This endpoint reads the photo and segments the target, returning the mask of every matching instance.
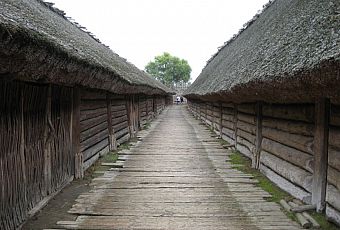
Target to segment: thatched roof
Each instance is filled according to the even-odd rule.
[[[100,43],[100,41],[84,28],[68,19],[63,12],[53,7],[52,4],[46,3],[41,0],[0,0],[0,78],[8,77],[6,78],[37,82],[61,84],[72,86],[77,85],[93,88],[102,89],[117,93],[135,93],[158,94],[172,93],[169,89],[146,73],[140,70],[112,51],[106,46]]]
[[[197,79],[185,93],[190,98],[202,98],[214,100],[249,101],[261,100],[272,102],[278,101],[283,102],[292,101],[310,101],[321,95],[333,98],[340,97],[340,2],[336,0],[276,0],[268,5],[260,14],[255,16],[238,35],[226,43],[208,63]]]

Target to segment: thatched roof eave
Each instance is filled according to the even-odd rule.
[[[73,23],[69,22],[65,16],[54,8],[40,0],[30,0],[23,2],[16,0],[5,0],[0,3],[0,42],[1,53],[0,62],[0,75],[12,73],[16,80],[45,83],[59,84],[69,86],[73,86],[77,85],[92,88],[106,90],[115,93],[172,94],[172,91],[146,73],[112,52],[108,47],[100,43],[98,39],[87,33],[82,30]],[[20,12],[16,11],[18,7],[22,10]]]

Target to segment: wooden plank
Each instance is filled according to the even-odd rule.
[[[86,149],[103,140],[104,139],[108,139],[109,141],[109,132],[107,128],[103,130],[102,131],[97,133],[93,133],[90,137],[82,142],[81,141],[80,147],[80,151],[82,152]]]
[[[80,92],[79,88],[73,88],[72,117],[72,153],[74,154],[75,164],[75,177],[76,179],[81,178],[83,178],[84,174],[83,169],[83,156],[81,151],[80,150],[80,142],[81,138],[80,129],[80,102],[81,104],[80,96]]]
[[[80,120],[81,121],[82,121],[93,118],[106,114],[107,110],[107,108],[98,108],[100,109],[91,110],[87,110],[81,111]]]
[[[310,123],[314,123],[314,106],[310,104],[264,104],[263,107],[263,116],[267,117],[278,118],[287,120],[291,120],[302,121]]]
[[[223,110],[222,103],[219,103],[219,136],[222,137],[223,133],[222,131],[223,127],[223,122],[222,124],[223,120]]]
[[[312,204],[316,204],[316,211],[321,212],[325,209],[326,201],[325,203],[326,193],[327,176],[328,150],[328,144],[329,124],[329,120],[330,104],[329,99],[323,98],[317,98],[315,105],[315,124],[314,147],[314,170],[313,179],[312,200]]]
[[[252,124],[250,124],[246,122],[239,120],[238,119],[237,128],[252,134],[255,135],[256,135],[256,126]]]
[[[254,125],[256,125],[256,117],[255,115],[251,115],[240,112],[238,112],[238,120]]]
[[[46,195],[50,195],[52,187],[51,181],[52,183],[51,166],[51,140],[53,135],[55,135],[53,125],[51,119],[52,100],[51,96],[52,90],[51,85],[49,85],[48,88],[46,106],[45,122],[46,126],[45,125],[44,140],[44,179],[45,183]]]
[[[312,174],[307,171],[300,168],[276,156],[262,150],[261,155],[261,163],[270,168],[275,172],[283,177],[288,180],[304,189],[309,192],[312,192],[312,184],[313,178]]]
[[[263,138],[262,143],[262,149],[285,160],[306,170],[312,173],[313,173],[313,162],[314,160],[312,155],[306,153],[293,148],[287,146],[272,140],[265,138]]]
[[[310,124],[305,122],[290,120],[286,120],[274,118],[270,118],[267,117],[263,118],[263,126],[287,132],[293,134],[295,134],[307,136],[313,136],[314,134],[314,124]]]
[[[101,150],[108,146],[109,145],[108,138],[106,138],[94,145],[82,152],[83,156],[83,160],[84,162],[86,161],[90,158],[95,155]]]
[[[265,127],[263,127],[263,136],[266,138],[273,140],[282,144],[296,149],[307,153],[311,155],[313,154],[313,137],[300,135],[298,134],[294,134],[279,130],[271,128]]]
[[[80,131],[83,132],[98,125],[99,124],[104,123],[102,122],[107,122],[107,114],[103,114],[103,115],[86,120],[80,122]]]
[[[301,188],[297,186],[274,171],[267,167],[261,163],[260,166],[260,171],[268,178],[283,190],[306,203],[310,203],[311,201],[311,196],[308,192]]]
[[[106,101],[105,99],[103,100],[81,100],[80,110],[83,111],[91,110],[95,110],[103,108],[106,108]]]
[[[233,135],[234,143],[233,143],[236,147],[237,145],[237,138],[238,122],[238,113],[237,104],[234,104],[234,121],[233,119],[234,125],[233,129],[234,133],[234,137]]]
[[[252,103],[245,103],[243,104],[239,104],[238,107],[238,111],[243,112],[241,113],[254,114],[255,116],[256,110],[256,104]]]
[[[107,106],[107,127],[108,131],[109,145],[109,150],[112,151],[116,150],[117,148],[116,138],[114,134],[114,131],[112,123],[112,108],[110,95],[108,92],[106,96]]]
[[[262,102],[257,102],[256,107],[256,129],[255,144],[254,159],[252,162],[252,167],[258,169],[260,164],[261,145],[262,141],[262,121],[263,117],[262,112]]]
[[[106,129],[107,129],[108,125],[106,121],[105,122],[98,124],[98,125],[84,131],[80,133],[81,139],[80,137],[80,142],[82,142],[91,137],[95,134],[100,132]]]

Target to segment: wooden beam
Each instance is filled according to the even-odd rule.
[[[51,173],[51,142],[54,130],[53,125],[51,119],[52,99],[52,89],[51,85],[48,86],[47,95],[46,105],[45,116],[45,121],[44,142],[44,179],[45,183],[46,195],[48,195],[51,193],[51,189],[52,185],[51,182],[52,178]]]
[[[256,105],[256,134],[255,145],[254,158],[252,162],[252,167],[258,169],[259,169],[260,161],[261,146],[262,140],[262,117],[263,119],[262,112],[262,102],[257,102]]]
[[[115,134],[112,123],[112,110],[110,94],[108,92],[106,96],[107,108],[107,121],[109,134],[108,139],[109,137],[109,151],[112,151],[117,150],[117,144]]]
[[[223,109],[221,101],[219,104],[219,116],[220,114],[219,121],[219,128],[220,134],[219,134],[222,139],[223,131],[222,133],[223,124],[222,126],[223,116]]]
[[[234,104],[234,115],[233,119],[234,127],[233,126],[234,132],[234,143],[236,149],[237,147],[237,131],[238,115],[237,104]]]
[[[313,175],[312,196],[312,204],[316,205],[316,211],[321,212],[325,209],[326,201],[325,203],[326,192],[327,178],[328,156],[328,142],[330,103],[329,99],[325,98],[318,98],[315,103],[315,123],[314,146],[314,171]]]
[[[73,88],[73,100],[72,105],[73,103],[72,114],[72,145],[73,151],[72,151],[75,157],[75,166],[74,164],[75,170],[75,178],[83,178],[84,174],[83,169],[83,154],[80,149],[80,107],[81,101],[80,92],[79,88]]]

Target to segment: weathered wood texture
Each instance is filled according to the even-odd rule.
[[[311,202],[312,182],[314,163],[313,149],[314,137],[314,105],[310,104],[264,104],[262,110],[263,119],[262,124],[262,134],[261,153],[260,162],[262,165],[262,171],[276,182],[280,187],[288,192],[292,195],[309,203]]]
[[[94,179],[91,184],[93,186],[91,191],[80,195],[69,212],[78,217],[72,221],[58,221],[57,224],[64,229],[227,229],[233,230],[244,229],[299,229],[298,224],[288,219],[280,209],[280,205],[265,200],[271,195],[256,186],[257,181],[252,176],[233,169],[229,157],[231,150],[223,149],[219,143],[204,126],[194,119],[180,106],[175,105],[163,114],[161,118],[151,125],[150,129],[141,131],[142,141],[136,144],[129,150],[125,150],[119,153],[120,157],[124,156],[123,168],[106,171],[104,175]]]
[[[47,103],[48,99],[48,87],[44,86],[39,86],[21,83],[11,83],[1,82],[0,87],[0,202],[0,229],[15,229],[28,217],[28,212],[40,202],[47,194],[55,191],[59,185],[68,180],[74,172],[74,163],[71,148],[71,108],[72,90],[67,88],[52,87],[50,91],[50,103]],[[49,152],[48,165],[46,165],[45,151]],[[47,178],[45,172],[52,172]],[[48,118],[46,111],[49,111]],[[50,108],[47,109],[48,104]]]
[[[340,225],[340,164],[340,105],[331,104],[330,113],[329,139],[328,144],[328,160],[327,181],[328,185],[326,191],[326,215],[334,222]]]
[[[255,115],[259,113],[255,103],[241,104],[235,105],[231,103],[222,103],[222,117],[221,126],[223,139],[233,144],[236,142],[236,148],[245,155],[251,158],[256,150],[260,148],[260,160],[258,163],[262,172],[282,188],[294,196],[303,200],[308,203],[311,203],[312,185],[312,181],[314,170],[315,135],[315,121],[316,117],[314,104],[263,104],[261,110],[262,119],[260,127],[258,119]],[[340,191],[340,106],[332,104],[330,114],[327,180],[329,184],[326,194],[330,194],[328,200],[328,213],[340,213],[340,207],[335,205],[334,200],[334,191]],[[214,125],[211,118],[211,114],[217,115],[214,109],[210,109],[214,103],[198,101],[189,101],[189,107],[193,114],[200,118],[209,126]],[[257,144],[257,137],[261,137],[261,141]],[[335,197],[340,199],[340,195]]]
[[[85,163],[90,160],[98,154],[104,149],[109,147],[108,112],[107,100],[106,96],[96,92],[83,89],[81,92],[80,113],[80,127],[81,131],[80,136],[80,150],[83,156],[83,162]],[[95,96],[98,95],[98,97]],[[86,168],[83,169],[86,170]]]
[[[326,190],[327,180],[328,158],[328,147],[329,123],[330,103],[328,99],[324,98],[318,98],[315,103],[315,124],[314,147],[313,151],[314,157],[313,184],[312,189],[312,204],[316,205],[316,211],[321,212],[325,209],[326,203]]]

